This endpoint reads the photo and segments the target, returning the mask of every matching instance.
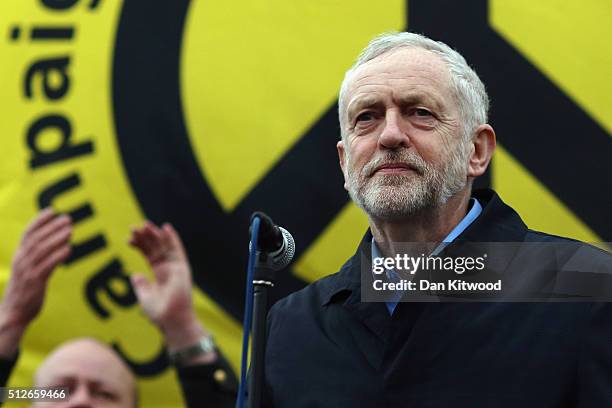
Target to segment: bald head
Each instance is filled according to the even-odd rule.
[[[112,349],[97,340],[84,338],[70,341],[61,345],[51,353],[35,373],[35,386],[40,387],[67,387],[69,391],[69,399],[65,401],[59,401],[53,404],[48,402],[42,403],[46,407],[62,408],[73,407],[102,407],[135,408],[137,403],[135,378],[129,368]],[[35,403],[33,407],[39,406]]]

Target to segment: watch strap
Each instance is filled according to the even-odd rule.
[[[169,352],[168,355],[171,363],[178,366],[183,365],[191,359],[197,356],[211,352],[215,350],[215,344],[211,335],[206,335],[201,338],[197,343],[175,350]]]

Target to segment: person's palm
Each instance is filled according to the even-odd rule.
[[[150,264],[155,277],[155,282],[150,282],[142,275],[134,275],[132,279],[137,296],[145,313],[149,319],[162,328],[172,324],[178,324],[191,318],[192,309],[191,286],[191,270],[182,244],[178,235],[169,224],[164,224],[161,229],[149,222],[145,222],[144,227],[133,229],[130,244],[140,250]]]
[[[59,215],[49,207],[39,213],[37,217],[30,223],[14,256],[9,280],[5,289],[0,307],[0,355],[6,358],[13,358],[17,350],[22,336],[29,325],[39,314],[42,309],[49,279],[56,267],[67,259],[71,251],[70,241],[72,226],[70,218],[66,215]]]

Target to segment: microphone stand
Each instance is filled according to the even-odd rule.
[[[259,408],[261,404],[263,389],[264,366],[266,342],[266,326],[268,295],[269,289],[274,286],[273,280],[275,271],[266,265],[268,254],[263,252],[258,252],[256,256],[256,261],[253,278],[253,313],[251,347],[251,366],[248,384],[248,408]]]

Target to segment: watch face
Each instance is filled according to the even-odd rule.
[[[200,340],[199,346],[204,353],[207,353],[215,350],[215,344],[212,338],[212,336],[208,336]]]

